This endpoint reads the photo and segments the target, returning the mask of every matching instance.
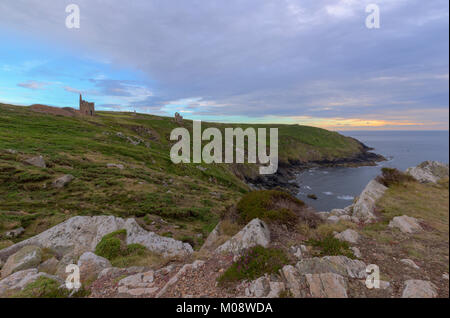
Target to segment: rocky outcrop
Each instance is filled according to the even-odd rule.
[[[325,273],[321,274],[305,274],[307,284],[309,287],[311,297],[318,298],[348,298],[347,293],[347,287],[344,278],[340,275],[333,273]]]
[[[23,290],[28,284],[35,282],[38,278],[42,277],[46,277],[54,280],[61,284],[64,282],[57,277],[50,275],[46,273],[38,272],[37,268],[33,268],[16,272],[1,280],[0,281],[0,297],[8,296],[6,295]]]
[[[316,257],[302,260],[296,264],[296,268],[300,274],[312,274],[333,273],[352,278],[357,278],[362,279],[367,277],[366,268],[366,264],[359,260],[353,260],[347,257],[343,256],[326,256],[321,258]]]
[[[229,240],[217,248],[216,252],[229,252],[238,255],[243,251],[251,247],[258,245],[265,247],[269,246],[270,240],[270,232],[267,224],[259,219],[254,219],[247,224],[244,228]]]
[[[46,164],[44,159],[41,155],[24,160],[24,163],[38,167],[42,168],[46,168]]]
[[[296,264],[296,266],[287,265],[282,268],[280,272],[281,276],[285,282],[286,288],[293,297],[298,298],[312,297],[321,298],[348,298],[348,285],[347,281],[351,279],[355,280],[367,278],[366,265],[364,262],[357,260],[352,260],[344,256],[326,256],[321,258],[316,257],[312,258],[303,259]]]
[[[375,180],[371,180],[365,188],[353,206],[352,213],[353,216],[366,223],[374,221],[376,217],[374,214],[375,204],[378,199],[381,198],[384,193],[387,189],[386,187]]]
[[[112,216],[76,216],[33,237],[6,248],[0,251],[0,259],[4,260],[25,246],[30,245],[35,245],[50,249],[60,256],[68,254],[79,255],[85,252],[94,251],[96,246],[104,235],[122,229],[127,229],[127,244],[140,243],[146,247],[151,251],[166,257],[183,257],[192,253],[193,249],[189,244],[170,238],[160,236],[152,232],[148,232],[140,227],[134,219],[124,219]]]
[[[268,298],[275,298],[279,297],[281,293],[285,290],[285,284],[282,282],[272,282],[268,276],[266,275],[255,280],[249,283],[249,286],[245,290],[245,297]]]
[[[74,178],[75,177],[69,174],[60,177],[53,181],[52,186],[56,188],[62,188],[67,184],[71,182]]]
[[[112,267],[111,263],[106,259],[95,254],[91,252],[86,252],[81,255],[79,259],[77,264],[80,270],[80,278],[82,282],[88,281],[92,281],[96,279],[101,271],[106,268]]]
[[[6,262],[1,271],[1,277],[4,278],[15,272],[35,267],[37,267],[41,261],[42,253],[41,248],[34,246],[26,246],[21,249],[9,257]]]
[[[342,241],[345,241],[354,244],[358,243],[360,236],[357,231],[350,229],[348,229],[344,231],[335,235],[334,237]]]
[[[118,286],[118,291],[120,295],[129,296],[141,296],[154,294],[159,289],[156,287],[151,287],[154,280],[154,271],[151,271],[146,272],[142,273],[138,273],[124,278],[119,281]]]
[[[428,281],[420,280],[407,280],[405,283],[405,287],[402,294],[402,298],[433,298],[437,297],[437,287],[432,283]]]
[[[170,238],[157,235],[157,233],[149,232],[140,227],[134,219],[127,219],[123,227],[127,230],[127,244],[131,244],[136,243],[140,244],[144,246],[151,251],[157,254],[162,255],[165,257],[184,257],[193,253],[192,247],[187,243]]]
[[[448,164],[441,163],[436,161],[425,161],[415,167],[407,168],[406,173],[410,175],[420,182],[425,183],[435,183],[443,178],[449,177],[449,168]]]
[[[388,226],[391,228],[398,228],[401,232],[410,234],[419,232],[423,230],[417,219],[404,215],[402,216],[394,217],[390,222]]]

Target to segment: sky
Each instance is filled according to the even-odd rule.
[[[79,93],[85,99],[96,103],[96,110],[131,111],[171,116],[178,110],[185,118],[209,121],[232,122],[303,124],[338,130],[449,130],[449,3],[445,0],[193,0],[68,0],[1,0],[0,8],[0,102],[18,105],[43,104],[61,107],[78,107]],[[67,29],[65,21],[68,15],[65,10],[70,3],[80,7],[80,28]],[[367,16],[366,5],[377,4],[380,10],[380,28],[367,28],[365,23]]]

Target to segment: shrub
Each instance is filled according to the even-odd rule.
[[[255,191],[245,194],[237,204],[237,211],[239,216],[239,220],[243,223],[247,223],[255,218],[259,218],[268,222],[282,223],[293,227],[298,221],[299,219],[310,226],[315,227],[320,221],[318,216],[306,210],[304,202],[285,192],[274,190],[263,190],[261,191]]]
[[[411,176],[402,172],[397,169],[393,168],[386,168],[386,167],[381,169],[382,173],[382,175],[377,177],[376,180],[387,187],[389,187],[393,185],[399,185],[403,184],[407,182],[412,182],[416,180]]]
[[[288,258],[283,250],[275,248],[265,248],[261,246],[256,246],[249,249],[218,278],[219,284],[224,284],[245,279],[252,280],[257,278],[267,273],[277,273],[284,265],[288,263]]]
[[[350,246],[348,242],[338,240],[331,235],[327,235],[324,239],[320,240],[310,239],[312,240],[307,241],[307,244],[316,247],[318,247],[320,250],[319,256],[333,256],[342,255],[346,256],[350,258],[354,258],[353,252],[350,250]]]
[[[125,254],[127,246],[125,242],[126,236],[126,230],[118,230],[120,231],[113,232],[104,236],[101,240],[97,245],[95,250],[95,254],[102,257],[106,258],[110,261],[119,256]]]

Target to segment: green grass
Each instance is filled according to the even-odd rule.
[[[178,127],[171,118],[119,112],[97,112],[97,116],[90,118],[64,117],[33,112],[27,107],[0,104],[0,231],[9,230],[22,225],[26,230],[23,236],[13,241],[25,239],[75,215],[113,215],[121,217],[143,218],[147,215],[158,216],[172,224],[182,225],[177,235],[193,236],[197,227],[206,232],[211,230],[228,207],[233,205],[249,190],[242,179],[258,175],[258,166],[250,164],[233,165],[221,164],[201,165],[206,171],[199,170],[195,164],[173,164],[169,156],[172,143],[169,139],[171,130]],[[310,161],[330,160],[355,156],[361,152],[362,146],[354,139],[321,129],[295,125],[250,125],[254,127],[279,128],[279,154],[280,164],[291,162],[304,163]],[[71,174],[76,178],[62,190],[51,187],[51,181],[65,174]],[[43,155],[48,168],[42,169],[24,164],[23,160],[36,155]],[[149,146],[142,144],[136,146],[117,136],[118,131],[126,136],[142,138]],[[249,125],[202,123],[202,129],[214,126],[223,131],[225,127],[241,127],[245,130]],[[149,225],[149,229],[159,234],[167,232],[167,228]],[[123,164],[125,168],[121,170],[106,167],[107,163]],[[184,126],[192,132],[192,121],[184,120]],[[13,149],[18,152],[12,155],[4,149]]]
[[[109,260],[113,266],[123,268],[133,266],[150,266],[161,263],[164,260],[159,256],[147,250],[145,246],[136,243],[127,245],[126,240],[127,233],[125,229],[106,234],[97,245],[94,253]]]
[[[311,239],[308,241],[306,241],[306,244],[310,245],[319,249],[318,256],[335,256],[342,255],[346,256],[350,258],[356,258],[351,250],[348,242],[342,241],[339,240],[330,235],[320,239]]]
[[[68,297],[69,293],[68,289],[59,288],[61,284],[54,280],[46,277],[39,277],[36,281],[29,284],[21,291],[13,295],[13,297],[20,298],[64,298]]]
[[[219,284],[223,285],[229,283],[246,279],[249,280],[253,280],[266,274],[276,273],[285,265],[289,262],[288,258],[283,250],[275,248],[265,248],[261,246],[256,246],[245,251],[243,255],[224,272],[218,279]]]

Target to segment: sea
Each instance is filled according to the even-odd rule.
[[[435,160],[449,164],[449,131],[346,131],[340,133],[346,136],[354,137],[368,146],[374,148],[373,152],[383,155],[387,160],[380,163],[376,166],[315,168],[303,171],[297,175],[296,181],[300,188],[297,197],[304,201],[318,211],[329,211],[335,208],[343,208],[351,204],[356,196],[360,194],[369,181],[379,175],[382,167],[392,167],[403,171],[410,167],[415,166],[426,160]],[[307,197],[308,194],[315,194],[318,199],[314,200]]]

